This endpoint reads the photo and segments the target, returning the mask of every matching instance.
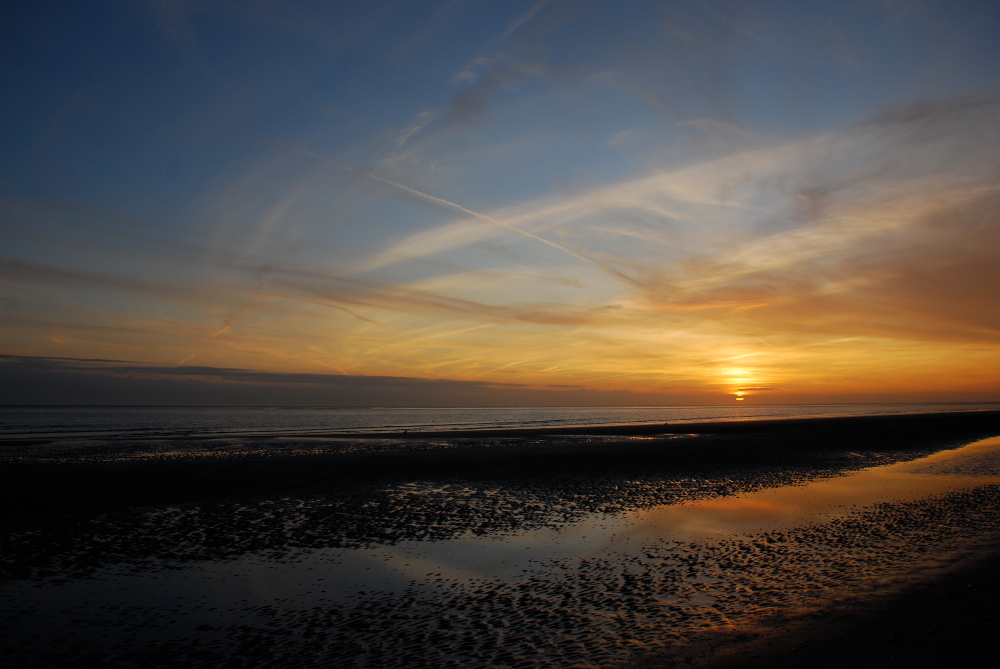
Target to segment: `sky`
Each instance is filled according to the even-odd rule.
[[[698,404],[861,401],[999,401],[1000,390],[1000,10],[995,2],[854,0],[839,2],[596,2],[587,0],[338,2],[41,1],[3,3],[0,28],[0,366],[4,402],[184,403],[185,393],[208,403],[464,404]]]

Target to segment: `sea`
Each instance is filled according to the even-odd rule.
[[[1000,409],[1000,403],[911,403],[903,404],[819,404],[732,406],[588,407],[399,408],[395,407],[222,407],[136,406],[0,406],[0,441],[45,438],[99,440],[185,437],[195,439],[258,436],[302,437],[348,433],[444,431],[639,424],[751,420],[992,410]]]

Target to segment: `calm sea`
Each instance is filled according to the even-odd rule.
[[[0,439],[49,436],[90,439],[105,437],[224,437],[250,433],[295,436],[341,432],[360,432],[441,430],[654,423],[861,415],[874,415],[999,409],[998,403],[970,403],[966,404],[842,404],[818,405],[639,407],[426,408],[194,407],[0,407]]]

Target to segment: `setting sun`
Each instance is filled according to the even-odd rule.
[[[937,40],[923,39],[912,60],[886,57],[895,47],[865,31],[831,50],[819,77],[788,71],[800,58],[801,34],[833,34],[826,11],[805,8],[765,28],[734,31],[732,43],[708,36],[735,23],[702,17],[703,10],[651,4],[662,25],[596,6],[571,17],[544,1],[491,9],[502,21],[442,8],[460,39],[375,30],[344,55],[316,32],[302,38],[303,52],[281,46],[306,20],[235,18],[253,51],[216,62],[196,45],[222,38],[219,25],[187,5],[121,16],[119,28],[86,18],[70,52],[89,56],[45,95],[32,82],[50,76],[43,61],[18,59],[26,71],[9,82],[4,163],[1,353],[40,369],[73,364],[78,375],[115,360],[117,378],[141,376],[152,389],[155,368],[234,398],[268,383],[274,391],[316,383],[375,388],[391,377],[401,389],[370,401],[419,404],[450,382],[447,400],[490,404],[714,404],[752,397],[753,403],[1000,400],[1000,311],[994,290],[1000,261],[996,71],[983,56],[963,60]],[[923,20],[888,10],[874,23]],[[277,76],[253,86],[258,60]],[[82,101],[80,91],[102,91],[98,108]],[[121,35],[145,34],[139,53]],[[619,52],[619,35],[630,34],[629,57]],[[360,77],[356,57],[374,69]],[[734,49],[710,55],[715,43]]]

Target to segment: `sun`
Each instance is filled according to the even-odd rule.
[[[729,382],[733,385],[731,386],[736,401],[745,401],[745,392],[739,387],[744,385],[753,383],[752,373],[748,370],[742,369],[731,369],[722,373],[726,376],[730,377]]]

